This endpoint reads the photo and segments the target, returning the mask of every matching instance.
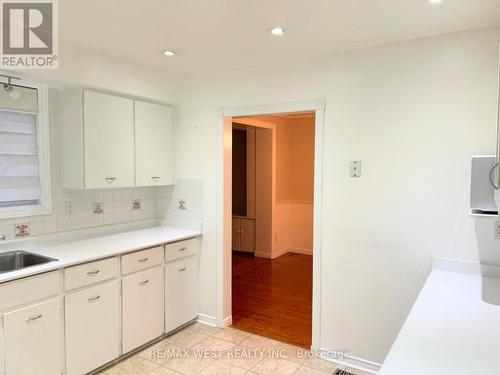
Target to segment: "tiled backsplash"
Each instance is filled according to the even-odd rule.
[[[51,89],[50,96],[50,133],[52,200],[53,212],[49,215],[13,218],[0,220],[0,235],[4,234],[7,240],[15,239],[16,226],[23,224],[28,224],[28,230],[31,236],[106,225],[154,219],[165,225],[176,225],[189,228],[199,228],[202,216],[203,194],[203,182],[199,180],[177,180],[175,186],[120,189],[92,190],[78,191],[61,189],[60,182],[59,153],[58,149],[59,143],[58,126],[55,120],[55,107],[56,93]],[[176,207],[178,199],[185,200],[186,209],[181,210]],[[95,203],[102,203],[102,212],[97,214],[93,213]],[[141,209],[133,209],[133,200],[140,200]]]
[[[176,185],[171,187],[158,187],[156,191],[156,216],[162,225],[171,226],[182,228],[201,230],[202,221],[203,221],[204,187],[203,180],[195,179],[178,179],[175,181]]]

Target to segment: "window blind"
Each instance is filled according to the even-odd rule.
[[[9,111],[0,108],[0,207],[26,205],[39,203],[41,198],[41,187],[39,173],[39,165],[37,151],[37,147],[36,124],[37,118],[36,114],[25,113]]]

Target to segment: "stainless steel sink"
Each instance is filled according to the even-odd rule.
[[[26,268],[55,261],[57,261],[57,259],[52,258],[20,250],[17,250],[1,253],[0,254],[0,273],[8,272]]]

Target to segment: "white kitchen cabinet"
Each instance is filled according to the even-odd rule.
[[[135,185],[134,170],[134,103],[133,99],[85,89],[70,89],[59,92],[59,103],[58,110],[61,133],[61,180],[63,188],[84,189],[131,187]]]
[[[249,252],[255,252],[255,220],[252,218],[236,217],[232,217],[232,249],[236,251]]]
[[[167,185],[173,184],[173,128],[172,109],[167,106],[138,100],[128,97],[81,88],[59,90],[58,97],[58,119],[61,137],[60,147],[61,161],[61,183],[63,188],[74,189],[93,189]]]
[[[117,257],[110,257],[112,258],[103,259],[78,265],[66,268],[64,271],[64,279],[65,289],[67,291],[94,284],[115,278],[118,276],[118,266],[119,262]]]
[[[84,110],[85,178],[85,184],[87,188],[127,187],[134,186],[134,136],[133,103],[132,99],[85,90],[84,95]]]
[[[165,332],[169,332],[197,317],[197,266],[196,255],[187,257],[172,261],[166,264],[165,271]]]
[[[173,184],[173,135],[172,110],[167,106],[135,100],[135,130],[136,186],[167,185]]]
[[[4,314],[3,319],[3,334],[5,362],[5,375],[33,375],[62,374],[63,369],[62,354],[62,334],[61,303],[58,297],[45,302],[39,303]]]
[[[168,262],[177,259],[197,254],[199,250],[200,246],[200,242],[198,238],[193,238],[187,240],[171,243],[165,245],[165,261]]]
[[[123,352],[126,353],[162,335],[164,330],[164,288],[163,269],[160,265],[159,266],[124,277],[122,281],[122,338]]]
[[[120,291],[118,279],[101,285],[89,288],[65,296],[65,319],[66,327],[65,331],[66,343],[66,367],[67,375],[78,375],[85,374],[119,357],[120,353]]]

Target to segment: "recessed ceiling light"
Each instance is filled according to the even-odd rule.
[[[443,0],[429,0],[431,4],[439,4],[443,2]]]
[[[169,56],[170,57],[175,55],[175,52],[171,50],[166,50],[162,53],[166,56]]]
[[[271,29],[271,33],[274,35],[280,35],[284,34],[284,29],[281,27],[275,27]]]

